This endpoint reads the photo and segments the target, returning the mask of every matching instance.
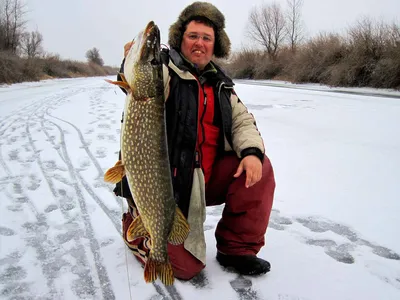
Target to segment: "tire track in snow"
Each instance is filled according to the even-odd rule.
[[[74,128],[78,135],[83,149],[84,149],[96,168],[98,173],[98,178],[100,178],[102,177],[104,172],[103,171],[99,163],[92,153],[89,148],[89,145],[84,138],[82,133],[79,128],[70,122],[54,116],[48,113],[48,111],[46,111],[46,113],[48,116],[58,120],[67,124]]]
[[[27,222],[22,225],[28,234],[28,236],[24,238],[29,246],[30,246],[36,250],[37,257],[43,274],[46,279],[46,283],[49,290],[49,294],[53,297],[59,298],[61,295],[58,293],[54,283],[53,271],[54,263],[57,259],[54,255],[58,253],[60,249],[60,246],[55,244],[49,239],[47,234],[49,227],[45,214],[39,212],[35,205],[24,192],[20,180],[17,179],[12,182],[13,186],[13,190],[15,195],[11,195],[8,191],[5,191],[6,196],[14,203],[18,203],[25,204],[33,214],[36,220],[35,222]],[[22,117],[25,119],[25,130],[31,147],[34,152],[35,159],[41,168],[42,166],[38,152],[34,144],[32,136],[30,132],[29,127],[32,121],[32,116],[37,109],[41,108],[39,104],[34,111],[29,115],[25,116],[20,115],[19,122],[23,123]],[[18,283],[12,282],[5,286],[5,288],[2,293],[19,293],[19,291],[14,285]],[[11,265],[8,269],[8,277],[13,276],[13,269]],[[23,281],[17,284],[24,284]],[[5,130],[11,126],[10,124]],[[22,267],[21,271],[25,271]]]
[[[47,284],[50,290],[50,294],[52,298],[60,298],[61,296],[57,291],[54,284],[54,275],[64,266],[70,264],[60,258],[66,254],[70,254],[76,259],[77,264],[73,273],[80,277],[80,286],[85,281],[85,288],[80,288],[82,293],[95,295],[96,289],[87,270],[82,270],[82,265],[89,266],[85,253],[85,249],[80,242],[79,235],[73,237],[78,241],[77,246],[72,249],[71,253],[64,253],[59,254],[61,246],[55,246],[48,237],[47,232],[49,227],[45,215],[39,213],[32,202],[27,196],[21,197],[28,205],[36,217],[37,222],[25,223],[23,226],[31,236],[28,239],[28,244],[32,246],[36,251],[38,255],[38,261],[47,280]],[[40,169],[48,183],[50,190],[55,197],[58,198],[54,187],[48,176],[43,163],[40,158],[39,152],[36,147],[29,127],[33,122],[32,117],[39,109],[45,104],[49,105],[49,100],[58,102],[74,94],[79,93],[79,91],[75,91],[64,95],[47,99],[47,102],[43,101],[28,112],[28,116],[22,116],[18,119],[25,117],[25,130],[29,140],[29,144],[33,151],[35,160],[38,164]],[[20,183],[14,183],[14,189],[19,193],[23,192]],[[5,288],[6,293],[18,293],[13,287]],[[8,198],[13,199],[13,195],[7,194]],[[64,218],[66,215],[61,204],[61,209],[64,213]],[[71,218],[66,217],[69,221]]]
[[[13,113],[12,113],[8,116],[4,117],[1,121],[0,132],[0,137],[4,138],[7,130],[12,127],[12,125],[18,122],[20,122],[20,120],[23,116],[25,111],[30,114],[30,110],[33,106],[33,108],[39,104],[35,102],[31,104],[26,106],[17,112]],[[8,166],[7,165],[2,153],[1,146],[2,146],[2,142],[0,140],[0,165],[10,179],[12,177],[12,173]],[[12,119],[10,123],[9,122],[7,126],[7,121],[10,119]]]
[[[54,275],[58,273],[61,268],[69,263],[60,258],[65,255],[66,251],[58,254],[54,250],[56,247],[47,236],[47,232],[49,227],[45,216],[43,215],[42,223],[46,228],[44,232],[38,237],[37,230],[33,225],[33,232],[35,232],[35,236],[31,242],[34,247],[38,249],[39,256],[38,259],[42,266],[44,275],[51,286],[50,291],[52,298],[57,295],[57,299],[61,295],[58,293],[54,283]],[[36,115],[37,111],[44,107],[52,104],[52,102],[60,102],[76,94],[80,93],[80,89],[71,91],[63,95],[47,99],[47,101],[42,101],[40,105],[30,113],[26,120],[26,131],[30,146],[33,151],[35,159],[44,177],[48,184],[49,188],[55,199],[59,199],[59,196],[51,179],[47,174],[46,169],[40,157],[40,152],[35,145],[35,143],[29,127],[32,121],[32,117]],[[95,294],[96,290],[92,279],[90,275],[89,271],[82,269],[82,265],[87,266],[89,265],[87,256],[85,254],[85,249],[80,240],[79,236],[74,236],[75,244],[69,254],[76,259],[76,264],[73,272],[82,280],[84,280],[86,287],[83,291],[77,291],[83,294]],[[70,217],[61,204],[60,209],[64,217],[68,221],[72,219]],[[62,247],[62,243],[61,242],[57,249],[59,253]],[[44,247],[41,240],[45,240]]]
[[[2,154],[2,145],[0,142],[0,165],[6,174],[7,178],[11,178],[12,176],[12,174],[5,161]]]
[[[120,222],[120,217],[117,216],[113,211],[108,208],[92,189],[90,186],[79,173],[79,171],[75,172],[75,176],[79,179],[79,181],[88,193],[98,205],[109,219],[118,232],[118,233],[122,234]],[[47,122],[51,124],[59,130],[61,137],[61,143],[62,147],[66,148],[66,145],[64,137],[62,128],[57,124],[49,120],[43,119]],[[57,151],[59,155],[63,160],[67,154],[59,149],[57,149]],[[66,164],[68,163],[64,160]]]
[[[69,174],[72,180],[72,186],[77,196],[79,205],[82,213],[82,218],[84,222],[85,228],[85,236],[89,241],[91,251],[94,259],[98,277],[100,282],[100,286],[102,293],[104,299],[115,299],[110,280],[106,271],[106,268],[102,265],[100,257],[100,247],[98,242],[94,236],[94,232],[89,215],[87,209],[83,193],[78,183],[78,177],[75,169],[72,163],[68,153],[63,130],[60,126],[53,122],[46,120],[53,124],[59,130],[61,139],[61,145],[60,150],[68,169]]]
[[[44,165],[39,154],[36,159],[36,160],[41,171],[54,198],[54,199],[58,199],[58,206],[66,222],[66,226],[71,230],[65,234],[57,235],[61,245],[65,242],[74,239],[75,244],[70,251],[65,251],[53,264],[60,267],[70,264],[60,258],[61,257],[67,254],[71,255],[76,261],[75,265],[73,267],[73,273],[79,277],[79,282],[85,282],[85,289],[78,287],[73,287],[77,294],[95,295],[96,291],[94,281],[90,275],[90,271],[86,270],[82,266],[89,267],[89,260],[85,253],[85,248],[82,243],[78,234],[79,226],[70,216],[70,207],[67,206],[60,202],[61,197],[66,196],[61,190],[57,191],[55,186],[51,178],[48,174]],[[49,135],[43,124],[43,120],[39,117],[40,123],[43,131],[51,143],[51,140]],[[34,152],[38,152],[32,138],[31,134],[29,132],[28,136],[30,140],[30,144]],[[60,156],[62,161],[66,163],[64,158]],[[60,98],[59,101],[60,101],[68,96]]]

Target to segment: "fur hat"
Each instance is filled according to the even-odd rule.
[[[214,26],[215,34],[214,56],[218,58],[227,58],[230,52],[231,43],[224,29],[225,27],[225,17],[215,6],[207,2],[194,2],[183,10],[175,23],[170,26],[169,33],[169,45],[173,48],[180,49],[185,26],[195,17],[203,17],[209,19]]]

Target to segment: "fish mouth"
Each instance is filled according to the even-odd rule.
[[[154,22],[155,21],[150,21],[143,32],[143,34],[142,38],[143,42],[142,47],[140,53],[140,60],[144,62],[146,61],[147,62],[155,60],[159,61],[160,41],[160,31],[158,27]]]

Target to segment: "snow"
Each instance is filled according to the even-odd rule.
[[[400,200],[400,134],[400,92],[384,90],[332,88],[314,85],[298,85],[268,81],[237,81],[236,91],[256,119],[275,171],[277,186],[274,207],[266,237],[266,245],[259,254],[271,262],[273,270],[267,275],[255,278],[239,276],[221,268],[216,261],[214,231],[222,210],[221,206],[207,208],[206,232],[207,246],[207,267],[201,275],[188,282],[176,281],[174,288],[166,288],[159,282],[147,285],[143,279],[143,271],[121,239],[121,216],[127,205],[112,193],[113,186],[103,182],[103,172],[116,162],[119,148],[120,119],[124,101],[122,91],[104,81],[102,77],[91,78],[50,80],[39,82],[0,86],[0,299],[266,299],[271,300],[400,299]]]

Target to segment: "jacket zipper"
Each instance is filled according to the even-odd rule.
[[[203,107],[203,112],[201,117],[200,118],[200,125],[202,133],[202,139],[198,146],[198,150],[200,153],[200,154],[202,153],[201,149],[205,141],[205,129],[203,125],[203,121],[206,113],[207,105],[207,95],[203,87],[202,88],[204,96]],[[199,166],[202,167],[202,157],[201,155],[197,155],[199,156]]]

